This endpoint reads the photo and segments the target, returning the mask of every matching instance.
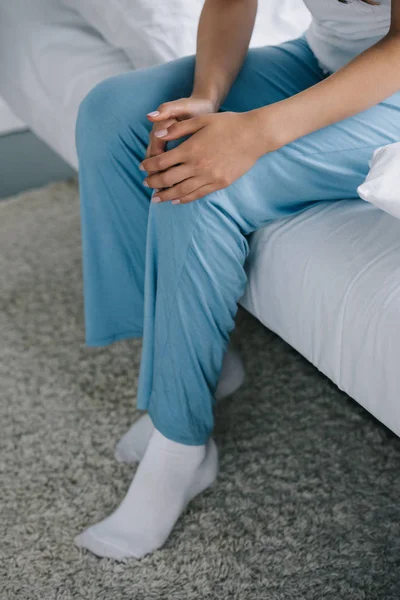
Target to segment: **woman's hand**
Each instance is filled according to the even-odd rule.
[[[157,110],[150,113],[147,116],[150,121],[154,123],[153,128],[149,137],[149,142],[146,153],[146,158],[164,153],[166,142],[162,138],[162,134],[173,124],[179,121],[187,119],[204,114],[217,112],[219,107],[210,99],[193,95],[191,97],[179,99],[175,101],[167,102],[160,105]]]
[[[176,147],[160,155],[145,159],[138,168],[149,173],[143,184],[155,189],[158,193],[152,197],[153,202],[171,201],[175,204],[191,202],[219,189],[225,188],[249,170],[262,155],[279,147],[271,135],[270,143],[266,146],[266,141],[259,135],[260,124],[254,111],[242,113],[227,112],[204,115],[172,124],[162,137],[163,141],[175,140],[190,135],[191,137]]]

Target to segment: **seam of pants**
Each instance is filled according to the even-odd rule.
[[[369,144],[355,147],[347,148],[341,148],[336,150],[332,150],[325,152],[318,151],[312,152],[306,152],[293,148],[289,143],[286,147],[289,151],[295,154],[308,157],[318,155],[328,156],[340,152],[346,152],[357,151],[369,148],[377,149],[377,144]],[[281,148],[284,149],[285,145]],[[301,137],[306,137],[305,135]],[[303,138],[298,138],[301,139]]]

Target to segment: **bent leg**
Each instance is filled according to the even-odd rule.
[[[146,232],[151,191],[142,185],[144,175],[136,168],[144,157],[151,125],[145,116],[161,103],[190,95],[192,89],[195,59],[192,55],[166,64],[113,77],[96,86],[80,106],[76,136],[80,168],[79,172],[81,201],[86,337],[88,345],[103,345],[122,338],[141,336],[143,328],[144,283]],[[315,59],[304,40],[297,40],[275,48],[269,47],[249,50],[247,59],[234,84],[222,110],[244,111],[278,101],[316,83],[323,77]]]
[[[357,188],[365,178],[372,153],[377,147],[396,141],[400,135],[400,93],[380,104],[352,118],[311,134],[277,151],[263,156],[250,171],[228,187],[187,205],[160,204],[150,208],[147,263],[148,275],[148,321],[151,325],[152,346],[147,345],[141,372],[139,406],[148,410],[154,424],[166,437],[185,444],[204,444],[212,430],[214,392],[229,335],[233,327],[237,305],[246,284],[244,265],[247,254],[246,236],[269,221],[302,211],[315,202],[357,197]]]
[[[172,62],[166,70],[156,67],[122,75],[104,81],[91,91],[80,106],[76,130],[76,138],[79,161],[79,173],[81,208],[86,338],[88,345],[104,345],[123,338],[143,336],[144,282],[146,233],[151,190],[143,186],[144,173],[138,170],[138,165],[144,158],[151,127],[146,115],[163,101],[180,97],[190,93],[193,70],[193,58]]]
[[[368,113],[313,134],[259,160],[253,169],[227,188],[187,205],[151,205],[148,215],[144,312],[144,342],[139,393],[139,407],[148,409],[156,428],[127,496],[115,513],[83,534],[77,541],[97,554],[119,558],[142,555],[162,545],[187,502],[214,480],[217,470],[216,452],[211,440],[206,443],[213,425],[213,397],[230,331],[233,327],[237,304],[246,283],[244,265],[247,252],[247,235],[270,220],[305,209],[313,201],[356,196],[356,188],[367,171],[369,158],[374,148],[399,136],[399,100],[393,99]],[[255,106],[259,96],[251,86],[252,76],[260,85],[261,103],[280,100],[286,89],[288,95],[316,82],[322,77],[306,43],[302,40],[284,45],[280,50],[266,48],[251,54],[222,109],[229,110],[247,110]],[[116,246],[124,246],[117,219],[100,220]],[[115,197],[113,210],[129,221],[135,215],[125,198]],[[131,259],[123,262],[123,251],[117,254],[117,271],[132,267]],[[96,275],[105,275],[105,283],[117,283],[110,268]],[[278,64],[268,62],[269,56],[279,60]],[[122,169],[119,175],[122,179],[126,172]],[[119,145],[126,144],[122,135]]]
[[[98,86],[83,103],[78,124],[78,148],[81,161],[82,217],[84,251],[85,300],[88,342],[100,344],[131,335],[140,335],[144,324],[144,338],[138,401],[139,408],[148,408],[155,423],[167,437],[189,444],[203,444],[213,425],[213,397],[230,331],[233,327],[237,301],[242,294],[246,280],[243,267],[247,252],[246,236],[269,221],[302,210],[315,201],[356,196],[356,188],[367,172],[369,158],[376,147],[394,140],[398,135],[394,124],[398,116],[396,100],[388,101],[353,118],[305,137],[259,160],[252,170],[227,188],[189,205],[179,206],[164,204],[149,207],[150,191],[142,186],[137,166],[143,157],[150,125],[144,115],[162,102],[191,93],[194,59],[189,57],[168,64],[116,77]],[[280,100],[320,81],[323,77],[316,60],[303,38],[280,46],[252,49],[221,110],[246,110]]]

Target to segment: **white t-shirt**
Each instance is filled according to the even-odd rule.
[[[391,0],[381,0],[379,5],[373,6],[359,0],[351,0],[347,3],[342,3],[337,0],[303,0],[314,18],[306,34],[306,38],[310,47],[317,58],[321,66],[325,71],[334,72],[346,64],[356,56],[380,40],[388,31],[390,26]]]

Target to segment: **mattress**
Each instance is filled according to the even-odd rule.
[[[400,350],[400,220],[361,200],[343,200],[336,202],[321,203],[296,216],[273,222],[252,235],[248,265],[249,284],[241,303],[264,324],[289,343],[348,394],[398,435],[400,435],[400,371],[398,367]]]
[[[247,267],[249,281],[242,305],[295,348],[346,392],[400,436],[400,371],[397,364],[400,351],[400,222],[361,200],[344,200],[334,203],[322,203],[299,215],[270,224],[252,236]],[[79,102],[94,85],[106,77],[131,69],[131,64],[122,51],[112,48],[74,12],[62,8],[59,0],[13,0],[13,3],[0,3],[0,91],[16,113],[71,164],[77,166],[74,144],[74,127]]]

